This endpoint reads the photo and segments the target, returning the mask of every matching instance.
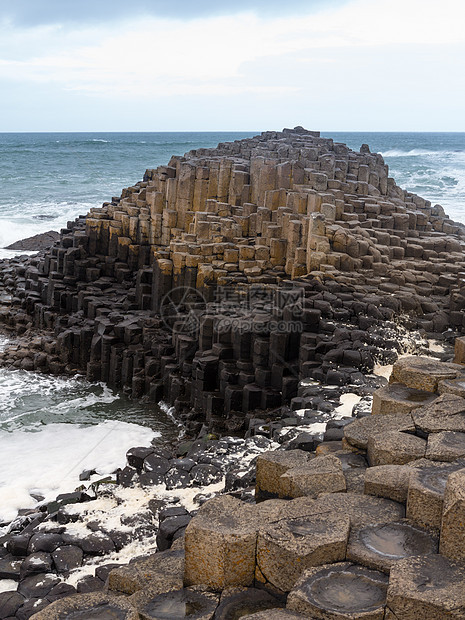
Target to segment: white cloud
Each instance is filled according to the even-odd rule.
[[[355,0],[344,7],[296,17],[265,19],[251,13],[186,21],[149,18],[139,21],[120,23],[118,27],[68,31],[58,27],[44,27],[4,32],[0,46],[0,77],[15,81],[25,81],[56,84],[65,90],[80,91],[90,94],[150,98],[176,94],[223,94],[243,92],[291,92],[302,88],[300,84],[283,86],[263,83],[260,75],[254,75],[253,63],[267,59],[272,64],[276,58],[298,53],[306,63],[331,62],[324,58],[324,50],[348,50],[363,47],[376,49],[380,46],[417,45],[439,45],[464,42],[465,3],[461,0],[445,0],[439,5],[435,2],[415,0],[392,0],[388,3],[365,0]]]

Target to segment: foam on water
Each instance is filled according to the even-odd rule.
[[[47,501],[53,500],[58,494],[72,491],[81,484],[78,477],[83,470],[94,470],[101,475],[106,475],[125,465],[125,455],[128,448],[135,445],[148,445],[152,439],[160,434],[148,428],[120,421],[108,420],[96,425],[53,424],[29,426],[10,432],[0,429],[0,521],[8,522],[15,518],[18,508],[29,508],[35,506],[38,502],[29,494],[33,493],[44,496]]]

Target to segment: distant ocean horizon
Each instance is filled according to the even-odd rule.
[[[67,222],[121,193],[122,188],[141,180],[146,169],[167,163],[172,155],[181,155],[190,150],[202,147],[211,148],[222,142],[257,136],[258,132],[74,132],[0,133],[0,256],[11,255],[1,249],[20,239],[49,230],[60,230]],[[321,135],[346,144],[357,152],[363,143],[369,144],[371,151],[381,153],[398,185],[418,194],[436,204],[441,204],[452,219],[465,223],[465,133],[417,132],[325,132]]]

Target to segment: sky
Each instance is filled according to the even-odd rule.
[[[461,0],[271,0],[76,0],[0,0],[0,131],[257,131],[299,125],[324,131],[465,131],[465,1]]]

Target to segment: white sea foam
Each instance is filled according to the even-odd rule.
[[[148,428],[119,421],[108,420],[96,425],[84,426],[69,424],[54,424],[31,426],[16,430],[12,433],[0,430],[0,521],[7,522],[15,518],[18,509],[32,507],[38,503],[30,496],[31,492],[44,496],[47,501],[53,500],[57,494],[72,491],[81,484],[78,477],[82,471],[95,469],[99,475],[106,475],[125,465],[125,455],[128,448],[134,445],[148,445],[153,438],[160,434]]]
[[[431,156],[435,156],[442,157],[450,155],[455,156],[461,152],[453,151],[438,151],[434,150],[412,149],[407,151],[399,149],[390,149],[380,153],[384,157],[417,157],[422,156],[426,157]]]

